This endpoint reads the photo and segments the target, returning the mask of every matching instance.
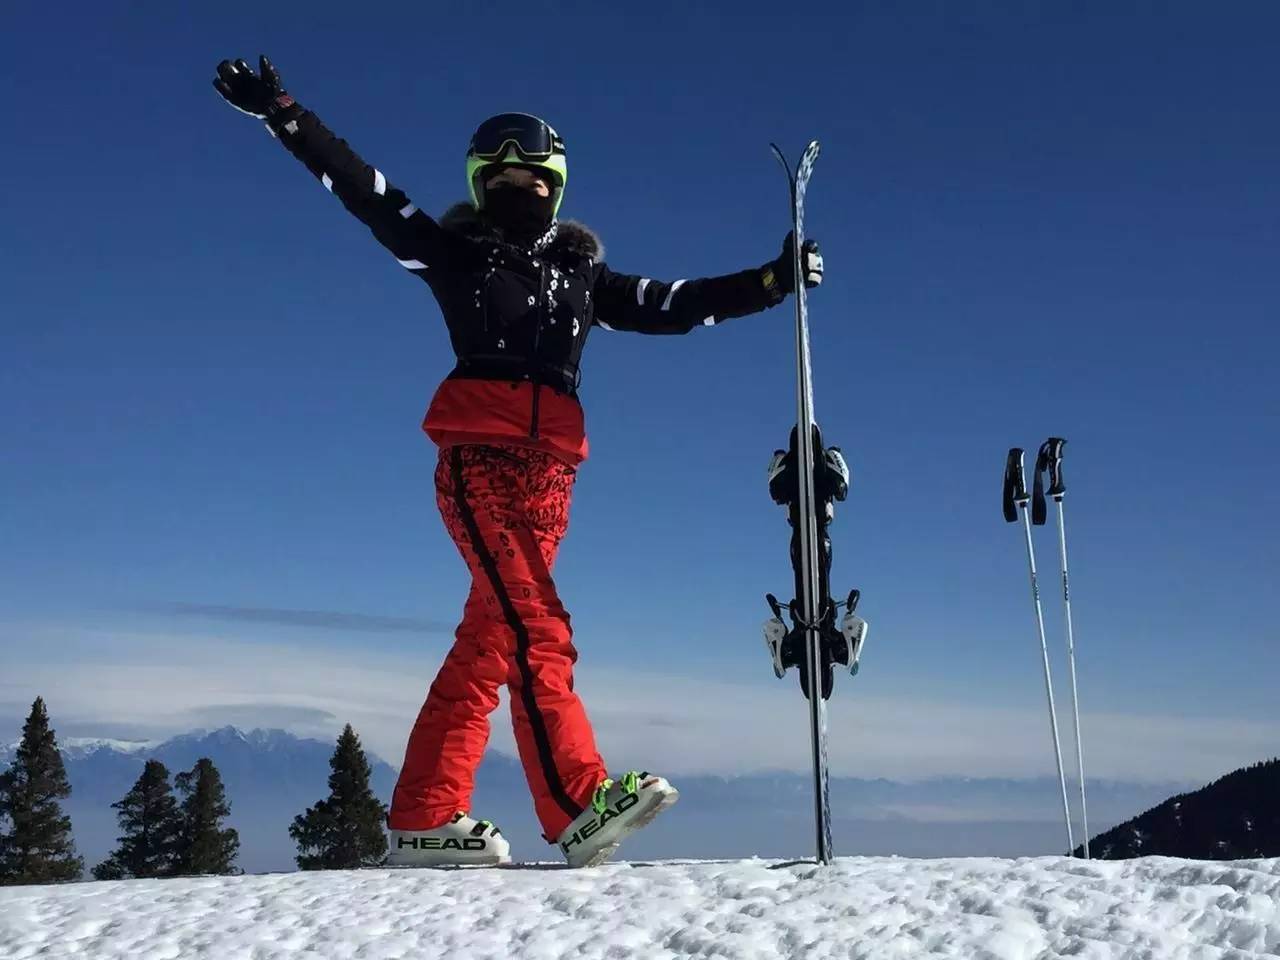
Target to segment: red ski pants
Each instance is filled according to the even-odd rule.
[[[569,617],[557,594],[550,572],[566,529],[575,470],[547,453],[513,446],[463,445],[441,450],[436,476],[437,502],[446,527],[472,573],[472,587],[454,643],[434,681],[410,735],[388,820],[392,829],[423,830],[446,824],[457,811],[469,811],[475,773],[490,734],[488,716],[497,705],[499,685],[507,684],[516,744],[545,836],[552,843],[585,807],[606,772],[582,703],[573,690],[572,668],[577,658]]]

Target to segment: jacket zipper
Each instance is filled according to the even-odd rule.
[[[530,432],[529,437],[534,440],[539,439],[539,414],[541,383],[541,375],[538,350],[542,325],[542,313],[546,290],[546,265],[540,263],[539,268],[540,279],[535,330],[533,344],[533,390]]]

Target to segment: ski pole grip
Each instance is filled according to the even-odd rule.
[[[1003,488],[1003,507],[1004,517],[1007,522],[1016,522],[1018,517],[1017,508],[1026,505],[1029,499],[1025,489],[1024,470],[1024,453],[1023,448],[1010,448],[1007,456]]]
[[[1041,446],[1038,453],[1035,469],[1034,494],[1032,505],[1032,524],[1043,525],[1047,519],[1047,506],[1043,484],[1045,471],[1049,473],[1050,484],[1047,495],[1059,501],[1065,493],[1065,484],[1062,472],[1062,463],[1065,438],[1050,437]]]

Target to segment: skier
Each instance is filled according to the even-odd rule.
[[[677,335],[777,305],[794,288],[795,258],[790,235],[776,260],[729,276],[668,282],[611,271],[597,235],[581,224],[557,219],[567,179],[565,143],[551,126],[531,115],[508,112],[479,125],[465,154],[468,198],[435,221],[283,90],[278,70],[263,56],[257,73],[243,60],[220,62],[213,85],[230,106],[264,121],[269,131],[353,213],[410,273],[427,283],[441,308],[457,362],[431,400],[422,428],[440,449],[435,481],[438,509],[474,580],[455,639],[411,731],[388,819],[392,865],[501,863],[509,860],[509,845],[492,824],[468,815],[473,786],[501,684],[508,686],[516,741],[545,839],[558,845],[572,867],[603,862],[627,834],[649,822],[679,796],[666,779],[639,771],[610,779],[571,676],[577,657],[568,616],[550,574],[566,525],[576,469],[589,453],[578,392],[582,350],[591,328]],[[807,286],[820,283],[823,263],[816,244],[808,241],[801,252]]]

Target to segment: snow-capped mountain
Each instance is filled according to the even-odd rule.
[[[88,738],[78,737],[58,738],[58,747],[65,760],[80,760],[100,750],[106,750],[121,754],[131,754],[142,753],[152,749],[163,741],[153,740],[130,740],[96,737]],[[19,738],[0,746],[0,765],[11,762],[21,742]]]

